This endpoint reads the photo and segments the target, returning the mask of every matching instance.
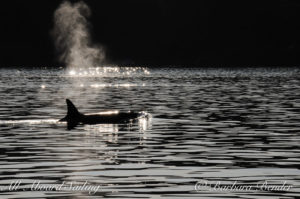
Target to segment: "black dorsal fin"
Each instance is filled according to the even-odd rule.
[[[66,99],[67,107],[67,113],[66,117],[63,118],[59,121],[67,121],[68,128],[69,130],[73,128],[80,122],[82,114],[79,112],[75,106],[71,101],[72,100]]]
[[[68,99],[66,99],[68,113],[66,114],[71,117],[72,117],[80,115],[79,111],[77,109],[73,103]]]

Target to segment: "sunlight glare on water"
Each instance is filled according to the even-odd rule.
[[[67,70],[67,75],[75,77],[82,77],[109,76],[128,76],[138,74],[142,74],[149,75],[150,73],[148,69],[144,67],[128,67],[110,66],[107,66],[103,67],[99,67],[79,68],[72,68]]]
[[[300,72],[298,68],[258,68],[254,69],[194,68],[120,68],[100,68],[72,72],[61,69],[16,69],[12,68],[0,69],[0,147],[1,171],[0,187],[9,186],[12,180],[22,180],[21,190],[13,192],[1,191],[1,198],[90,198],[215,198],[297,198],[300,194],[299,150],[300,132]],[[70,131],[66,130],[66,124],[57,122],[67,114],[66,98],[71,99],[81,113],[90,113],[110,111],[144,111],[152,116],[127,124],[107,124],[79,126]],[[268,180],[275,184],[280,184],[285,181],[294,187],[289,191],[244,191],[228,192],[195,190],[195,184],[203,179],[212,182],[221,181],[230,185],[236,181],[247,184],[256,184]],[[78,181],[101,185],[101,189],[92,196],[85,192],[63,191],[58,192],[44,191],[30,191],[33,180],[40,180],[41,184],[58,184],[62,182]]]

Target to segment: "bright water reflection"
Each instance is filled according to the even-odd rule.
[[[260,68],[255,70],[243,69],[226,70],[222,69],[146,69],[150,73],[141,72],[113,75],[83,75],[79,76],[67,74],[63,70],[43,69],[0,69],[0,157],[1,187],[8,186],[12,180],[22,180],[21,188],[26,190],[10,191],[1,191],[1,198],[55,198],[59,197],[70,198],[96,198],[100,196],[112,198],[286,198],[296,198],[300,193],[299,150],[300,132],[300,72],[297,68],[277,69]],[[68,132],[64,123],[56,122],[66,114],[65,98],[69,98],[77,105],[79,110],[85,113],[118,110],[146,111],[153,116],[148,120],[142,119],[136,123],[125,125],[106,124],[90,126],[80,126]],[[250,184],[270,180],[275,184],[285,181],[294,186],[289,192],[240,192],[194,191],[195,182],[203,179],[214,182],[219,181],[231,183],[237,180],[241,183]],[[44,184],[58,184],[63,182],[78,181],[101,185],[101,189],[94,196],[84,192],[64,191],[58,192],[30,191],[30,186],[35,179]]]

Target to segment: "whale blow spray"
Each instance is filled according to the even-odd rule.
[[[88,5],[81,1],[73,4],[68,1],[64,1],[57,9],[54,14],[54,27],[52,31],[52,35],[54,39],[56,49],[59,55],[59,60],[63,63],[70,69],[77,69],[91,67],[97,67],[102,65],[104,61],[105,57],[105,53],[103,47],[100,45],[96,45],[92,42],[89,29],[90,25],[87,18],[91,15],[91,11]]]

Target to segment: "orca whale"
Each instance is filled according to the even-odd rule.
[[[67,129],[70,130],[77,126],[79,124],[115,124],[128,123],[140,117],[145,117],[148,115],[144,112],[115,112],[100,114],[90,114],[92,115],[80,113],[72,102],[68,99],[66,99],[67,107],[67,115],[63,118],[59,120],[61,122],[66,121],[67,123]]]

